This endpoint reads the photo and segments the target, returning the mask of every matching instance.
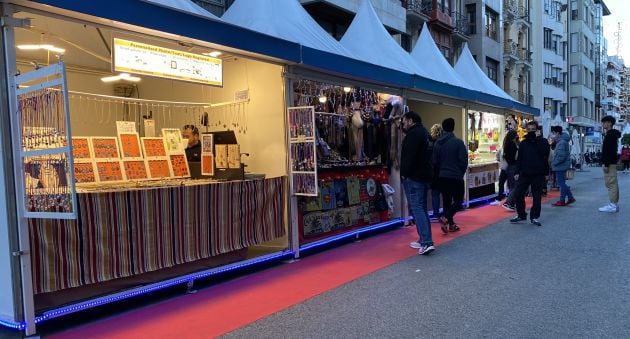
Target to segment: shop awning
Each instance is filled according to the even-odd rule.
[[[321,27],[308,13],[297,0],[236,0],[222,17],[224,21],[249,29],[300,44],[304,46],[345,56],[352,57],[351,53]]]

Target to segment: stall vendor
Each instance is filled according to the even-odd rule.
[[[202,149],[199,134],[198,128],[193,125],[185,125],[183,128],[183,137],[187,139],[188,143],[185,151],[188,162],[201,162],[201,157]]]

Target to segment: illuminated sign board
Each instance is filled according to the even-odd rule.
[[[113,63],[114,71],[138,74],[157,77],[200,83],[210,85],[223,86],[222,71],[222,60],[214,57],[180,51],[122,39],[114,38]]]

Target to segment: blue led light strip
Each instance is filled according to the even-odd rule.
[[[24,330],[25,328],[26,327],[24,322],[18,323],[9,321],[1,320],[0,318],[0,325],[6,327],[16,330]]]
[[[327,244],[343,239],[364,233],[392,226],[398,224],[403,224],[403,219],[395,219],[390,221],[347,232],[339,235],[326,238],[321,240],[306,244],[300,247],[300,250],[303,251],[326,245]]]
[[[285,251],[255,258],[217,268],[207,270],[182,276],[157,283],[137,288],[127,291],[94,299],[52,310],[45,312],[40,316],[35,318],[35,322],[38,323],[65,315],[118,301],[137,296],[152,292],[169,287],[189,282],[189,281],[203,278],[263,263],[295,255],[294,251]],[[19,329],[24,329],[24,324],[20,324],[21,328],[13,327]]]

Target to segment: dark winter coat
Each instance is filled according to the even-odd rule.
[[[568,133],[562,133],[556,143],[556,147],[553,156],[552,160],[551,165],[553,171],[565,171],[571,167],[570,149],[569,140],[570,142],[570,137]]]
[[[518,146],[516,142],[508,142],[505,147],[503,151],[503,157],[509,165],[514,165],[516,162],[516,155],[518,150]]]
[[[528,135],[520,144],[517,157],[517,169],[516,173],[522,175],[547,175],[549,172],[549,162],[548,162],[550,151],[550,146],[547,140],[543,138],[538,138],[535,136],[531,137]]]
[[[435,143],[433,152],[432,161],[434,167],[438,174],[439,179],[440,178],[458,179],[459,180],[463,179],[468,167],[468,155],[466,146],[463,141],[459,139],[451,132],[444,132],[442,136]]]
[[[420,124],[416,124],[407,131],[402,143],[401,160],[401,164],[400,169],[402,177],[409,178],[415,181],[430,183],[432,179],[432,169],[427,150],[429,139],[427,130]]]
[[[616,165],[618,161],[618,139],[621,138],[621,132],[615,129],[611,129],[605,134],[603,142],[602,151],[602,156],[601,161],[604,166]]]

